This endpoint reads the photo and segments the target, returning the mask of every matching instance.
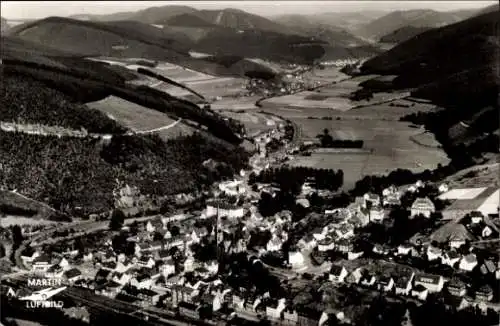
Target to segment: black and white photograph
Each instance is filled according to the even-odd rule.
[[[498,1],[355,1],[249,1],[1,1],[0,93],[0,326],[460,326],[500,326],[500,6]]]

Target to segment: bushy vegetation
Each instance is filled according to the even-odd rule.
[[[333,139],[333,138],[330,134],[328,129],[325,129],[322,134],[318,134],[316,138],[319,138],[321,143],[321,147],[326,148],[362,148],[365,141],[361,140],[347,140]]]
[[[10,61],[3,65],[4,75],[22,76],[22,78],[29,77],[41,82],[50,88],[56,89],[65,94],[76,102],[85,103],[100,100],[110,95],[114,95],[143,106],[168,114],[173,114],[181,118],[191,120],[206,128],[215,136],[234,144],[239,144],[242,140],[240,136],[245,133],[243,124],[233,119],[227,119],[210,110],[202,109],[191,102],[174,97],[164,92],[143,86],[126,85],[123,81],[115,84],[112,79],[104,76],[100,80],[91,73],[83,74],[79,71],[68,69],[58,69],[44,65],[17,61]]]
[[[51,126],[58,126],[70,129],[78,129],[85,128],[88,132],[101,133],[123,133],[126,129],[117,124],[115,121],[110,119],[100,111],[88,108],[83,105],[72,103],[70,98],[62,93],[30,78],[5,74],[0,87],[2,94],[0,98],[0,121],[33,124],[41,124]]]
[[[256,182],[267,183],[275,183],[279,184],[282,191],[286,191],[289,189],[294,193],[300,192],[300,187],[307,181],[311,181],[315,186],[318,189],[338,190],[343,184],[343,170],[334,171],[333,169],[317,169],[306,167],[282,167],[280,168],[274,168],[265,170],[257,176],[251,175],[249,182],[252,183]]]
[[[38,200],[45,202],[51,206],[64,212],[73,213],[80,207],[82,214],[107,211],[113,208],[114,201],[112,194],[117,180],[122,180],[131,185],[137,185],[143,194],[159,197],[196,189],[212,181],[206,177],[207,171],[200,168],[202,162],[209,158],[228,164],[233,169],[237,171],[246,165],[248,156],[243,150],[228,148],[197,135],[183,137],[163,143],[158,137],[148,136],[114,136],[108,145],[94,139],[83,139],[34,136],[20,133],[0,132],[0,175],[1,185],[9,189],[16,189],[21,193]]]

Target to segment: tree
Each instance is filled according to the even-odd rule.
[[[0,244],[0,258],[2,258],[6,256],[6,252],[5,248],[3,244]]]
[[[22,243],[24,239],[21,228],[19,225],[14,225],[11,230],[12,233],[13,245],[14,248],[18,248]]]
[[[125,215],[122,210],[116,209],[112,212],[111,220],[110,221],[109,228],[112,230],[120,230],[124,223],[125,217]]]

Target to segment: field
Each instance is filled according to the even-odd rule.
[[[32,225],[51,224],[56,224],[55,222],[49,221],[48,220],[31,218],[19,216],[11,216],[9,215],[4,217],[0,217],[0,227],[4,227],[5,228],[9,227],[13,225]]]
[[[315,91],[305,91],[294,94],[277,97],[262,101],[263,106],[270,109],[287,110],[296,110],[301,108],[314,109],[325,109],[335,112],[345,112],[361,106],[370,106],[376,104],[398,99],[408,96],[410,93],[376,93],[371,100],[353,101],[348,98],[351,94],[361,87],[357,85],[368,78],[372,78],[373,74],[369,76],[357,77],[339,81],[334,84],[331,84],[334,80],[330,79],[330,84],[314,90]]]
[[[478,188],[470,188],[454,189],[447,192],[438,197],[442,200],[462,200],[473,199],[475,198],[485,190],[488,189],[485,187],[482,187]]]
[[[17,208],[32,211],[37,213],[31,217],[27,218],[27,220],[34,221],[41,221],[38,219],[46,219],[54,213],[54,209],[44,204],[23,196],[15,192],[9,191],[0,190],[0,204],[4,204],[13,206]],[[16,219],[21,219],[21,217],[16,217]]]
[[[365,120],[316,120],[300,118],[296,118],[292,120],[301,126],[303,140],[313,140],[323,129],[327,128],[334,139],[364,140],[364,149],[370,149],[372,153],[314,153],[309,157],[296,157],[290,164],[297,166],[303,165],[324,168],[342,169],[344,173],[344,186],[349,188],[366,174],[385,174],[396,168],[403,168],[418,171],[435,168],[438,163],[445,164],[449,161],[444,152],[438,149],[424,147],[413,142],[410,137],[420,132],[419,130],[409,127],[407,123],[396,121],[390,121],[369,119]]]
[[[126,127],[136,132],[144,132],[158,130],[155,132],[165,139],[174,137],[183,134],[189,134],[193,132],[193,128],[186,125],[181,122],[176,123],[177,120],[171,119],[168,115],[139,105],[114,96],[110,96],[100,101],[88,103],[89,107],[100,110]],[[156,130],[164,127],[164,129]],[[169,128],[166,126],[173,126]]]
[[[282,120],[276,117],[256,112],[244,112],[242,113],[229,110],[220,113],[228,117],[241,121],[244,125],[246,129],[247,134],[251,136],[258,134],[262,132],[270,130],[275,128]]]
[[[216,111],[223,110],[225,111],[230,110],[238,111],[241,110],[262,110],[254,104],[260,99],[260,96],[250,96],[252,97],[230,98],[223,98],[220,100],[211,103],[211,108]]]
[[[161,63],[155,68],[149,68],[153,71],[177,82],[183,84],[206,97],[206,98],[231,96],[237,95],[243,91],[243,85],[245,84],[245,80],[241,78],[223,77],[214,76],[195,71],[171,64],[167,63]],[[184,96],[190,93],[185,90],[165,83],[162,83],[155,88],[163,90],[175,96]]]

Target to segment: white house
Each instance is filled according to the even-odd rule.
[[[457,249],[466,244],[466,239],[464,236],[460,235],[452,235],[449,240],[449,244],[451,248],[455,248]]]
[[[432,215],[431,214],[435,212],[435,206],[433,202],[427,197],[423,198],[417,198],[413,203],[411,207],[411,217],[414,217],[418,215],[422,215],[428,218]]]
[[[471,271],[476,267],[478,263],[477,258],[475,254],[472,253],[465,256],[460,260],[459,269],[470,272]]]
[[[483,229],[481,234],[483,238],[487,238],[491,236],[493,232],[491,228],[489,226],[485,226]]]
[[[172,259],[167,259],[160,267],[160,273],[166,278],[168,278],[170,275],[174,275],[175,273],[175,265]]]
[[[153,258],[152,257],[142,256],[137,263],[138,266],[143,267],[152,268],[155,264],[155,262]]]
[[[411,245],[407,244],[402,244],[397,247],[397,251],[396,255],[401,256],[406,256],[410,254],[413,247]]]
[[[289,263],[291,264],[293,268],[299,268],[303,266],[305,261],[304,257],[302,253],[298,251],[291,251],[287,254],[289,255],[288,260],[289,258]]]
[[[447,288],[449,293],[455,296],[461,297],[465,296],[467,288],[464,282],[456,278],[451,279],[447,284]]]
[[[471,221],[474,224],[478,224],[482,222],[484,217],[482,213],[478,211],[474,211],[470,213]]]
[[[285,308],[286,299],[282,298],[282,299],[277,300],[267,305],[266,310],[266,314],[268,318],[276,320],[279,320],[282,312]]]
[[[366,208],[370,205],[373,207],[380,206],[381,203],[380,196],[376,194],[370,193],[366,193],[363,197],[363,207]]]
[[[395,290],[396,294],[401,295],[409,295],[412,287],[412,282],[414,278],[415,274],[411,271],[406,271],[408,272],[402,273],[395,278],[395,286],[396,284]]]
[[[348,260],[354,260],[360,258],[362,255],[363,257],[364,252],[363,251],[359,251],[355,252],[349,251],[347,254]]]
[[[449,186],[446,184],[445,183],[441,184],[438,188],[438,190],[440,193],[444,193],[449,191]]]
[[[40,252],[36,251],[30,256],[21,256],[21,260],[22,259],[24,263],[31,263],[37,258],[41,255]]]
[[[429,291],[426,287],[420,284],[416,284],[412,289],[411,294],[412,296],[417,298],[420,300],[425,301],[427,298]]]
[[[240,218],[244,216],[244,211],[243,207],[239,207],[234,205],[232,205],[223,201],[216,202],[212,202],[207,204],[205,216],[210,217],[218,215],[221,216],[225,216],[229,218]]]
[[[368,273],[364,273],[361,278],[360,283],[365,286],[373,286],[376,282],[376,277],[373,275]]]
[[[333,250],[335,246],[335,243],[332,237],[327,237],[319,241],[318,242],[318,250],[323,252],[331,250]]]
[[[420,284],[431,292],[441,292],[443,288],[444,284],[444,279],[443,277],[439,275],[423,274],[416,274],[414,282],[415,286]]]
[[[369,218],[371,222],[378,223],[382,222],[384,220],[386,216],[385,211],[382,207],[374,207],[370,209],[369,214]]]
[[[275,251],[280,251],[282,247],[283,242],[278,236],[274,235],[273,236],[268,242],[266,245],[266,250],[270,252]]]
[[[82,278],[82,274],[81,271],[75,268],[73,268],[68,270],[63,274],[69,283],[73,283],[81,279]]]
[[[142,274],[135,277],[133,277],[130,282],[131,285],[134,286],[139,289],[150,289],[154,282],[152,278],[150,276],[143,274]]]
[[[154,232],[156,229],[151,222],[152,221],[148,221],[146,225],[146,231],[150,233]]]
[[[59,265],[59,266],[65,270],[67,270],[68,269],[70,264],[69,263],[64,257],[60,260]]]
[[[378,283],[378,288],[386,292],[391,292],[395,285],[394,279],[389,275],[383,275],[379,278]]]
[[[32,267],[32,271],[38,273],[43,273],[47,271],[52,265],[51,263],[51,259],[48,255],[44,254],[43,254],[33,260]]]
[[[359,284],[363,276],[364,268],[362,267],[358,267],[352,273],[351,272],[347,278],[348,281],[352,283]]]
[[[439,248],[429,245],[426,252],[428,260],[431,261],[439,259],[442,257],[442,250]]]
[[[442,263],[449,266],[454,267],[456,263],[457,263],[460,261],[461,257],[458,253],[458,252],[454,250],[451,250],[447,252],[442,256]]]
[[[332,282],[336,283],[340,283],[344,282],[345,279],[348,274],[348,272],[345,267],[341,266],[333,265],[332,266],[330,270],[329,279]]]

